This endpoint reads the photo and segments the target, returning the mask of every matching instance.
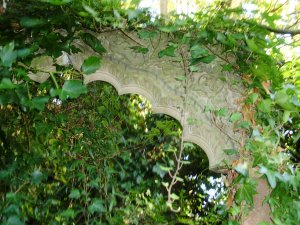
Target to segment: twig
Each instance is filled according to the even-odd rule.
[[[143,47],[147,47],[141,43],[140,42],[136,40],[123,30],[121,29],[119,29],[120,32],[128,38],[137,44]]]

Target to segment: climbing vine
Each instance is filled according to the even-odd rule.
[[[185,73],[183,77],[178,77],[187,92],[189,88],[189,78],[199,70],[200,63],[209,64],[217,58],[223,61],[223,71],[238,74],[240,79],[235,81],[245,87],[245,96],[240,100],[241,111],[229,114],[227,109],[209,110],[214,121],[221,117],[233,123],[236,129],[245,135],[240,141],[241,149],[227,149],[225,154],[234,155],[238,159],[224,166],[225,182],[229,187],[226,208],[218,218],[210,217],[214,223],[221,223],[223,217],[229,218],[223,224],[240,224],[253,205],[253,197],[256,192],[257,176],[267,180],[271,191],[265,202],[270,205],[272,222],[276,224],[298,224],[300,220],[299,165],[300,122],[299,79],[299,57],[287,59],[279,49],[286,44],[285,37],[278,34],[288,34],[297,41],[299,34],[296,30],[274,28],[277,18],[274,13],[279,9],[266,11],[261,14],[267,24],[262,24],[253,18],[238,18],[244,15],[243,9],[226,7],[226,2],[219,2],[191,17],[184,15],[173,15],[166,18],[152,18],[148,11],[136,8],[138,1],[93,1],[65,0],[17,1],[5,1],[0,10],[0,111],[3,116],[0,132],[1,166],[0,174],[2,206],[0,219],[7,224],[19,224],[48,221],[52,223],[98,223],[120,224],[164,222],[168,216],[168,208],[181,214],[183,210],[190,211],[173,191],[186,178],[178,176],[184,168],[185,143],[180,139],[181,131],[173,126],[174,121],[159,127],[177,137],[172,146],[165,147],[168,153],[147,153],[151,163],[147,164],[139,144],[144,146],[143,139],[123,142],[124,136],[121,130],[128,128],[127,132],[136,135],[146,128],[142,124],[138,130],[130,130],[128,125],[142,120],[139,116],[128,113],[123,116],[109,112],[109,107],[114,107],[117,112],[121,106],[116,96],[99,106],[95,99],[95,95],[106,93],[89,87],[83,84],[83,76],[94,72],[101,67],[101,58],[107,51],[100,42],[90,31],[101,33],[117,30],[134,42],[132,50],[143,55],[149,51],[137,37],[150,40],[158,35],[166,35],[170,38],[167,47],[159,51],[158,57],[180,57]],[[83,64],[76,68],[67,63],[69,55],[80,51],[74,43],[78,38],[94,50],[95,55],[84,60]],[[156,182],[142,181],[143,174],[135,174],[134,170],[149,174],[149,167],[153,168],[152,176],[159,176]],[[142,194],[129,181],[134,179],[137,185],[146,182],[152,189]],[[46,193],[54,198],[47,198],[45,210],[39,211],[31,203],[41,205]],[[154,129],[143,138],[150,141],[160,132]],[[125,169],[115,161],[124,161],[133,175],[124,174]],[[191,225],[197,219],[181,216],[181,221]],[[123,150],[132,147],[138,149],[134,156]],[[42,196],[25,195],[22,191],[25,187],[31,193],[38,193]],[[94,114],[105,111],[106,118],[96,119]],[[157,193],[166,190],[168,204],[164,204],[165,198]],[[166,162],[166,156],[175,158],[174,163]],[[123,185],[106,185],[117,184],[117,179],[123,180]],[[101,138],[91,135],[96,129]],[[87,159],[86,168],[79,163]],[[23,170],[32,172],[18,176]],[[152,199],[152,190],[159,190]],[[140,210],[147,209],[144,218]],[[131,157],[141,162],[136,165]],[[69,121],[67,117],[74,118],[76,122]],[[101,134],[101,128],[109,131]],[[130,207],[122,208],[126,202]],[[90,112],[86,105],[94,109]],[[112,211],[116,206],[118,213]],[[104,196],[97,196],[98,191]],[[83,122],[82,117],[89,118]],[[80,96],[88,96],[82,100]]]

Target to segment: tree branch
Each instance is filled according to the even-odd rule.
[[[261,27],[271,32],[279,34],[289,34],[293,36],[296,35],[300,34],[300,30],[292,30],[286,29],[272,28],[265,25],[258,25]]]

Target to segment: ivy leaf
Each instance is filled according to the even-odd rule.
[[[291,112],[292,111],[289,111],[285,110],[283,114],[283,122],[285,123],[289,120]]]
[[[291,98],[290,97],[286,92],[285,90],[281,90],[275,93],[275,102],[281,107],[286,110],[292,111],[296,111],[297,110],[295,106],[294,105],[290,103]]]
[[[224,149],[225,154],[228,155],[234,155],[238,154],[238,150],[236,149]]]
[[[46,103],[49,101],[49,96],[39,96],[32,99],[32,108],[39,109],[37,110],[43,111]]]
[[[128,21],[132,21],[131,20],[136,18],[143,12],[141,10],[137,9],[131,10],[133,9],[128,9],[127,12],[128,17]]]
[[[209,55],[204,57],[203,57],[199,59],[199,61],[207,64],[211,63],[211,62],[217,57],[213,55]]]
[[[32,174],[32,178],[31,180],[33,184],[37,184],[41,183],[43,178],[43,174],[37,169],[35,169],[35,170]]]
[[[12,63],[16,60],[17,56],[17,52],[15,51],[14,50],[14,42],[10,42],[10,43],[6,45],[3,47],[0,46],[0,58],[4,67],[11,67]]]
[[[7,223],[3,223],[3,224],[14,225],[24,225],[24,224],[20,219],[18,216],[14,215],[10,216],[9,217],[6,222]]]
[[[177,81],[182,81],[186,80],[186,76],[182,75],[178,76],[175,78]]]
[[[246,162],[242,162],[244,163],[239,163],[238,165],[234,167],[234,171],[235,169],[236,171],[244,176],[247,176],[248,175],[248,171],[249,167],[248,169],[248,163]]]
[[[101,58],[100,58],[96,56],[90,56],[89,58],[85,59],[81,67],[81,71],[85,74],[90,74],[95,72],[100,68],[101,62]]]
[[[101,54],[106,52],[106,50],[101,43],[100,40],[91,34],[89,33],[84,33],[80,35],[82,36],[81,37],[83,41],[95,51]]]
[[[142,39],[147,39],[154,38],[157,34],[157,32],[153,31],[148,31],[142,30],[138,32],[139,37]]]
[[[251,124],[250,123],[249,121],[240,121],[242,122],[238,123],[237,128],[240,128],[249,129]]]
[[[63,5],[71,2],[74,0],[42,0],[42,2],[51,3],[49,4],[56,5]]]
[[[60,213],[60,216],[67,218],[74,218],[76,214],[74,210],[72,209],[68,209],[66,210],[65,210]]]
[[[87,93],[87,89],[86,85],[84,85],[83,86],[82,81],[78,80],[67,80],[64,84],[62,90],[62,99],[71,98],[76,98],[83,94]]]
[[[134,46],[129,48],[132,49],[134,52],[139,53],[145,54],[148,53],[149,49],[147,48],[142,47],[138,46]]]
[[[12,83],[11,79],[7,78],[3,78],[0,83],[0,90],[10,90],[15,88],[16,86],[16,85]]]
[[[174,200],[178,200],[179,198],[179,196],[174,193],[173,193],[169,196]]]
[[[228,109],[226,108],[222,108],[220,109],[216,112],[216,116],[222,117],[227,116],[228,112]]]
[[[236,193],[235,197],[237,201],[237,202],[241,203],[244,200],[248,203],[252,205],[253,205],[253,196],[257,193],[255,189],[256,187],[256,183],[251,179],[246,179],[243,184],[240,185],[240,187]]]
[[[258,106],[258,109],[262,112],[266,113],[270,113],[271,112],[271,108],[272,102],[270,99],[265,99],[263,100],[262,100]]]
[[[191,56],[193,59],[200,58],[208,54],[208,51],[203,47],[197,44],[197,45],[192,46],[190,50],[191,52]]]
[[[160,164],[156,163],[157,164],[153,166],[152,171],[157,174],[162,178],[165,176],[166,172],[167,171],[162,170]]]
[[[26,17],[22,17],[20,21],[20,25],[23,27],[29,28],[38,27],[43,25],[47,23],[48,22],[44,19],[34,18]]]
[[[59,96],[60,100],[65,100],[69,98],[76,98],[80,96],[82,94],[87,93],[87,89],[86,85],[83,85],[81,80],[67,80],[64,84],[62,88],[63,89],[52,89],[50,90],[50,94],[52,97]]]
[[[24,49],[19,49],[17,52],[17,56],[20,58],[24,58],[31,54],[32,52],[33,51],[29,48],[22,48]]]
[[[173,57],[177,56],[175,54],[176,47],[177,48],[176,46],[172,45],[173,46],[169,46],[163,50],[158,53],[159,58],[162,58],[164,56],[168,56]]]
[[[258,94],[256,93],[252,93],[249,95],[248,96],[245,102],[247,104],[251,104],[255,103],[258,98]]]
[[[102,213],[106,212],[106,210],[104,206],[103,205],[103,201],[100,199],[94,199],[92,204],[88,207],[88,211],[92,214],[96,212],[98,213]]]
[[[80,197],[80,191],[77,189],[72,189],[71,192],[68,197],[71,198],[75,199],[79,199]]]
[[[263,165],[259,165],[260,169],[259,170],[260,173],[266,175],[269,183],[270,185],[273,189],[276,187],[276,177],[275,172],[274,172],[270,170],[264,166]]]
[[[242,116],[241,113],[237,112],[236,112],[232,114],[231,115],[229,119],[229,121],[234,123],[235,122],[240,120]]]

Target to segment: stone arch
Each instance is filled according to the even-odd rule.
[[[102,55],[102,64],[100,69],[94,73],[89,75],[84,75],[84,83],[88,83],[99,80],[107,82],[114,86],[119,94],[140,94],[147,98],[151,103],[153,112],[166,114],[180,121],[184,134],[183,139],[196,144],[202,148],[206,154],[209,160],[209,168],[215,170],[221,167],[224,159],[230,164],[232,158],[224,154],[224,149],[240,148],[240,140],[241,134],[234,129],[234,125],[228,121],[228,116],[220,117],[215,117],[215,112],[226,109],[229,115],[234,112],[241,111],[239,103],[243,95],[243,86],[237,82],[241,79],[235,74],[223,71],[222,65],[228,64],[217,58],[209,64],[201,63],[197,64],[198,70],[189,77],[187,90],[184,87],[184,83],[182,78],[185,73],[183,60],[179,52],[176,52],[175,57],[159,57],[159,52],[168,46],[169,37],[158,33],[157,36],[150,39],[140,39],[136,33],[127,33],[119,31],[114,31],[98,34],[94,34],[108,51]],[[83,62],[87,57],[98,54],[82,41],[76,38],[74,45],[81,51],[73,54],[65,53],[55,61],[59,64],[71,64],[79,71]],[[142,47],[148,51],[143,54],[135,49]],[[214,51],[221,51],[214,47]]]
[[[99,81],[103,81],[108,83],[112,85],[116,90],[119,95],[130,94],[137,94],[142,96],[146,98],[151,104],[151,111],[156,114],[164,114],[170,116],[175,119],[179,122],[183,129],[187,129],[181,122],[181,116],[179,111],[177,108],[166,106],[160,106],[149,92],[137,86],[123,86],[115,79],[113,75],[106,72],[102,72],[101,70],[88,77],[85,81],[87,84],[93,82]],[[184,141],[193,143],[199,146],[206,153],[208,160],[210,169],[211,167],[211,162],[214,162],[214,157],[213,152],[207,150],[210,149],[205,139],[203,139],[200,135],[196,135],[189,132],[183,138]]]

